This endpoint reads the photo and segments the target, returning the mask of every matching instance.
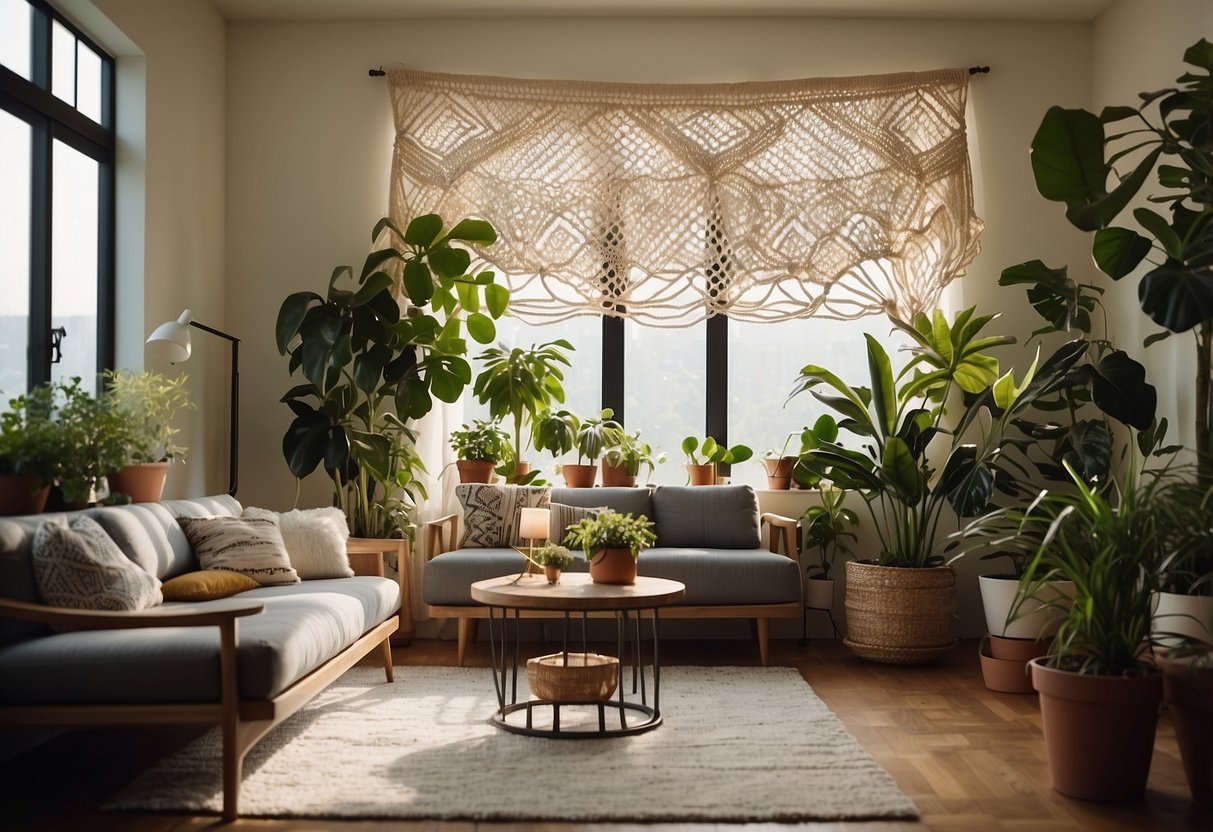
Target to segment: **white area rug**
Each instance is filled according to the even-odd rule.
[[[664,667],[661,688],[664,724],[645,734],[626,738],[571,740],[529,738],[500,731],[486,722],[496,703],[488,668],[397,667],[395,684],[385,684],[381,670],[357,667],[255,746],[246,758],[240,808],[244,816],[495,820],[644,821],[778,821],[917,817],[915,807],[792,668]],[[105,808],[115,810],[219,811],[221,804],[220,746],[216,730],[153,766]]]

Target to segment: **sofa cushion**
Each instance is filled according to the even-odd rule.
[[[456,487],[456,495],[463,510],[464,532],[460,542],[460,548],[491,548],[524,545],[518,534],[522,507],[547,507],[549,503],[549,489],[544,487],[478,484],[461,484]]]
[[[654,504],[651,490],[643,487],[604,487],[600,488],[552,488],[550,502],[582,507],[607,507],[618,513],[629,513],[635,516],[644,515],[650,519],[654,519]]]
[[[217,627],[67,632],[28,640],[0,649],[0,704],[35,704],[130,702],[211,702],[219,700],[219,643]],[[167,604],[164,612],[214,609],[223,606],[243,606],[252,600],[266,605],[263,613],[238,619],[238,679],[242,699],[271,699],[399,609],[399,585],[388,579],[370,576],[316,581],[280,587],[262,587],[232,598],[195,604]]]
[[[638,575],[679,581],[686,586],[686,595],[677,605],[741,605],[798,602],[801,596],[801,577],[798,563],[788,557],[761,549],[751,550],[679,547],[659,547],[643,551],[638,562]]]
[[[507,575],[516,575],[524,569],[526,564],[521,554],[512,548],[459,549],[436,556],[427,562],[424,569],[424,597],[427,604],[438,606],[463,606],[475,604],[470,595],[470,585],[474,582]],[[575,560],[565,571],[586,571],[588,567],[584,559],[574,552]]]
[[[111,611],[137,611],[161,604],[160,581],[131,560],[124,554],[96,521],[84,514],[72,518],[67,526],[52,522],[42,525],[35,534],[32,557],[40,599],[47,605],[77,609]]]
[[[249,517],[276,518],[290,562],[301,580],[352,577],[354,572],[350,565],[347,550],[349,532],[346,515],[338,508],[332,506],[278,513],[254,507],[245,508],[242,516]]]
[[[228,495],[133,505],[96,508],[88,512],[107,532],[129,558],[162,580],[197,569],[198,565],[187,537],[177,521],[177,517],[237,516],[241,510],[240,503]]]
[[[749,485],[724,486],[663,486],[657,489],[653,497],[654,514],[649,517],[655,521],[658,547],[705,547],[713,549],[755,549],[761,546],[757,497]]]
[[[300,577],[291,566],[279,528],[276,515],[270,512],[268,517],[237,517],[177,518],[189,539],[202,569],[221,569],[244,573],[264,586],[277,586],[297,583]]]
[[[163,583],[161,589],[165,601],[194,602],[213,600],[227,597],[261,587],[253,578],[241,573],[224,570],[202,570],[179,575]]]

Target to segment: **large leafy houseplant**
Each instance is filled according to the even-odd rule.
[[[345,510],[352,535],[378,538],[411,536],[415,496],[425,494],[415,476],[423,468],[408,423],[429,413],[435,399],[453,403],[472,380],[464,331],[479,343],[490,343],[495,336],[494,320],[505,312],[509,295],[489,271],[470,274],[471,254],[459,245],[489,245],[497,239],[493,226],[482,220],[464,219],[445,232],[442,218],[433,214],[415,217],[403,231],[386,218],[377,222],[371,240],[387,244],[368,255],[357,277],[349,265],[335,268],[325,295],[301,291],[285,298],[275,323],[278,352],[290,356],[289,371],[304,378],[281,398],[295,415],[283,439],[283,452],[291,472],[300,479],[322,466],[334,484],[334,504]],[[398,285],[403,292],[404,310],[394,291]]]
[[[501,346],[487,348],[478,358],[484,365],[474,384],[473,392],[481,403],[488,405],[491,417],[498,419],[510,416],[513,422],[513,444],[515,458],[502,467],[507,481],[516,484],[532,483],[538,475],[538,470],[520,474],[518,467],[523,451],[524,428],[554,402],[564,402],[563,375],[560,365],[571,366],[570,360],[562,350],[572,351],[574,347],[567,340],[559,339],[525,349]]]
[[[55,386],[45,383],[24,394],[9,400],[7,409],[0,414],[0,515],[40,513],[45,506],[48,492],[56,477],[59,442],[52,416]]]
[[[1163,331],[1146,339],[1147,344],[1175,333],[1193,332],[1196,346],[1196,450],[1202,481],[1213,480],[1213,44],[1203,38],[1184,52],[1183,61],[1197,70],[1180,75],[1176,86],[1140,94],[1139,106],[1106,106],[1099,115],[1080,109],[1050,108],[1033,138],[1031,160],[1037,189],[1045,198],[1065,203],[1067,219],[1080,230],[1094,233],[1092,250],[1095,262],[1104,273],[1118,280],[1130,274],[1148,257],[1149,267],[1137,288],[1141,308]],[[1151,178],[1155,185],[1147,201],[1164,207],[1165,215],[1145,206],[1132,210],[1133,219],[1144,235],[1133,228],[1112,225]],[[1115,165],[1131,158],[1136,164],[1122,175]],[[1117,124],[1116,132],[1106,136],[1105,125]]]

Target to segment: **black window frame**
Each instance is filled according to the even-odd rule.
[[[52,361],[52,322],[53,147],[56,140],[98,162],[98,216],[97,373],[115,364],[115,167],[116,145],[115,112],[115,58],[44,0],[26,0],[32,9],[30,80],[0,64],[0,108],[31,126],[30,258],[29,293],[30,301],[27,352],[27,384],[31,388],[50,380]],[[55,21],[101,58],[101,123],[96,122],[51,92],[52,34]],[[73,54],[73,67],[79,55]]]

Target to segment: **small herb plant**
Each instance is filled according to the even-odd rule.
[[[568,548],[554,544],[548,544],[537,549],[529,558],[536,564],[543,567],[555,567],[563,569],[572,564],[574,557]]]
[[[508,434],[501,428],[498,420],[474,420],[471,426],[464,424],[462,428],[451,432],[450,443],[452,449],[460,460],[470,461],[472,460],[496,462],[510,455]]]
[[[577,523],[569,527],[563,541],[568,546],[582,549],[588,558],[592,558],[597,551],[610,548],[628,548],[634,559],[638,559],[641,552],[655,543],[656,539],[652,522],[644,515],[635,516],[629,513],[622,514],[611,511],[605,511],[592,518],[584,518]]]
[[[187,449],[173,441],[179,430],[173,423],[179,412],[193,407],[186,385],[186,376],[182,374],[174,378],[150,371],[113,370],[104,372],[105,399],[118,415],[121,434],[118,438],[129,464],[150,463],[182,458]]]
[[[852,540],[856,539],[855,533],[847,529],[858,526],[859,519],[856,513],[843,505],[847,491],[831,487],[823,487],[820,491],[821,505],[810,506],[802,515],[803,543],[806,550],[817,550],[818,563],[808,567],[809,576],[814,578],[829,579],[834,560],[840,554],[849,554],[849,549],[844,541],[848,538]]]

